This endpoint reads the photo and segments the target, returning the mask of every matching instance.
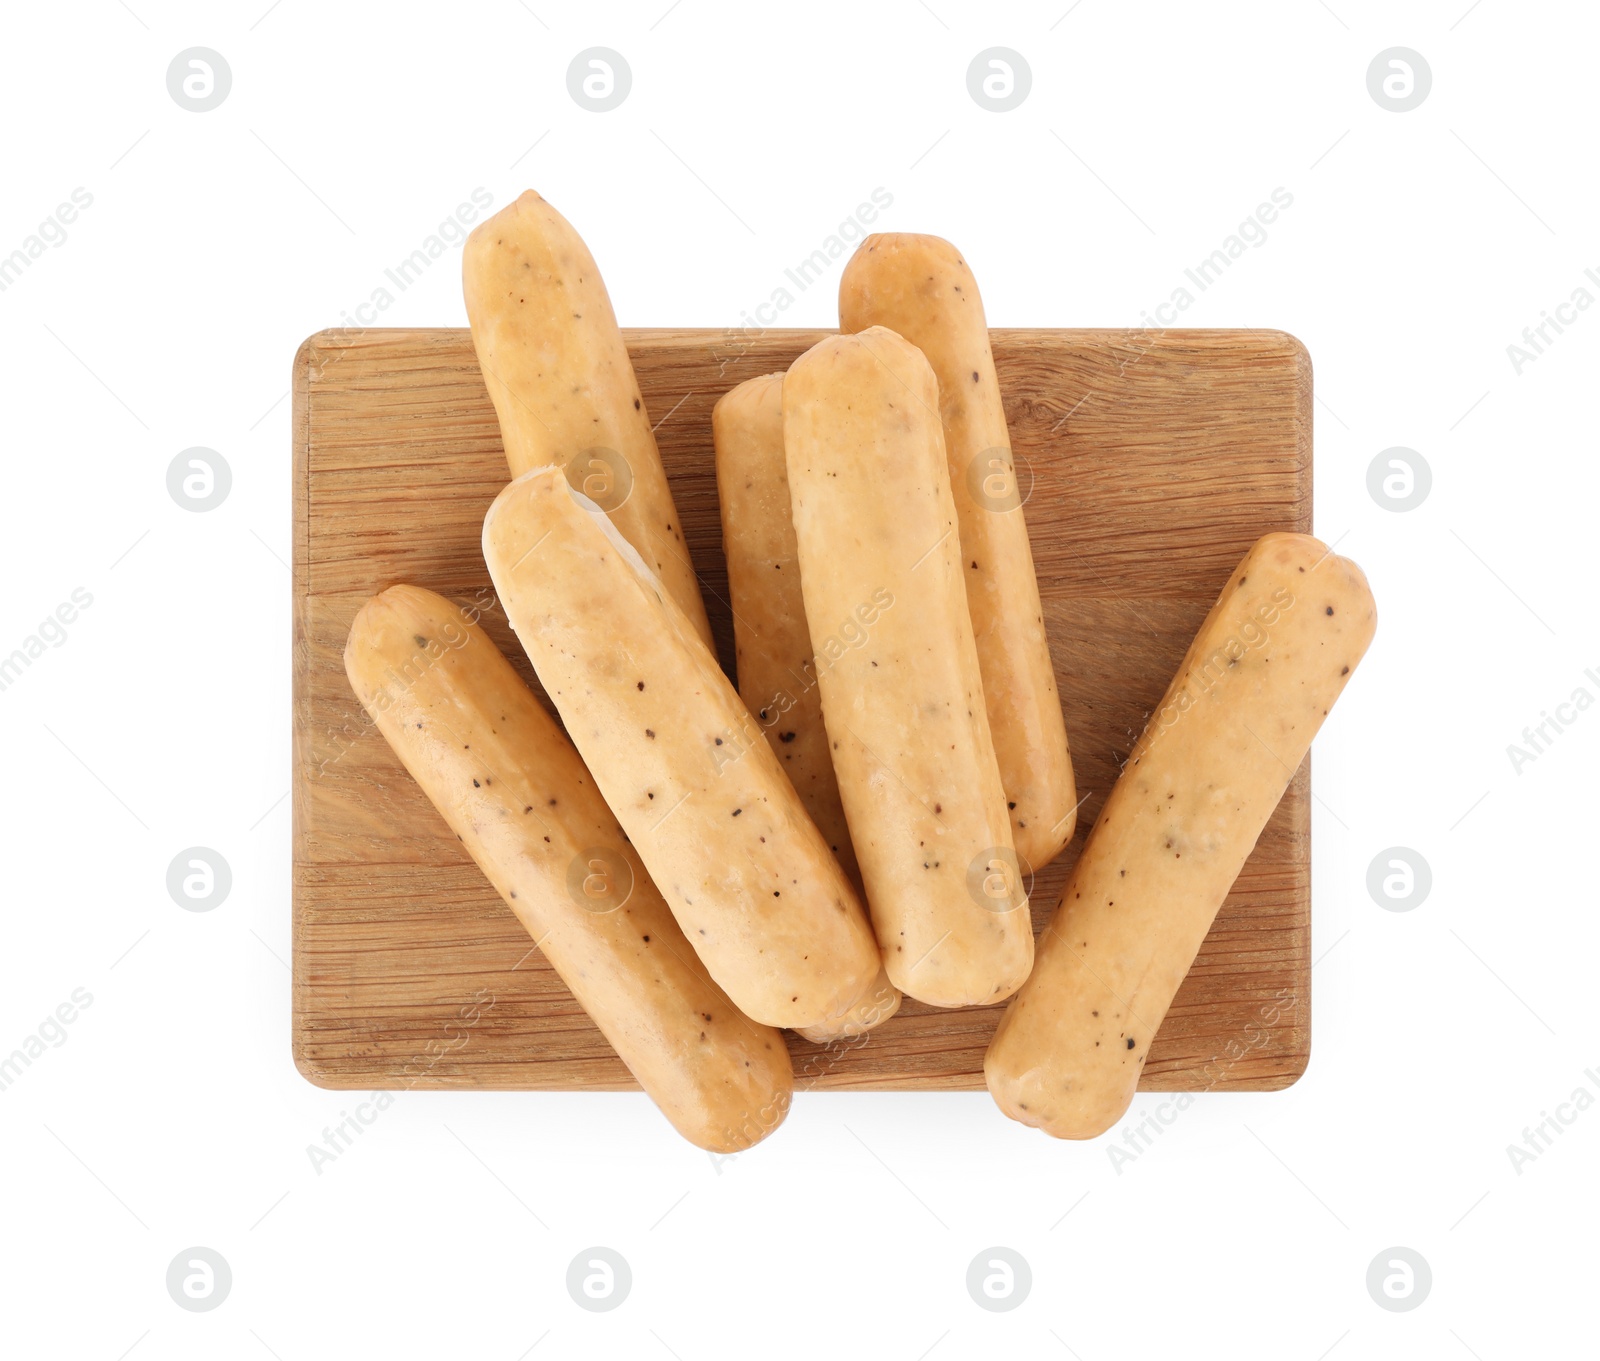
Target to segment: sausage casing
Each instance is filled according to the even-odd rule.
[[[1040,943],[1035,970],[1004,1014],[985,1058],[986,1084],[1005,1114],[1061,1138],[1093,1138],[1114,1125],[1132,1101],[1149,1046],[1233,883],[1321,725],[1371,641],[1377,623],[1374,602],[1361,570],[1307,534],[1273,533],[1258,540],[1224,587],[1112,789]]]
[[[747,1147],[775,1128],[788,1109],[794,1080],[782,1035],[743,1016],[707,974],[636,857],[574,748],[484,632],[448,600],[414,586],[400,585],[368,601],[354,620],[345,651],[345,668],[354,691],[400,759],[648,1094],[683,1136],[703,1148],[725,1152]]]
[[[724,549],[734,625],[739,691],[807,810],[852,882],[860,887],[859,872],[834,773],[804,609],[784,454],[781,399],[782,373],[749,379],[722,396],[713,409],[713,431]],[[801,1029],[805,1038],[820,1043],[859,1034],[887,1020],[898,1010],[901,995],[883,971],[858,1002],[837,1021]]]
[[[935,1006],[962,1006],[1002,1000],[1021,985],[1033,958],[1031,923],[989,728],[965,586],[933,371],[919,350],[892,332],[878,327],[828,338],[794,361],[783,384],[784,441],[805,608],[840,792],[889,978],[906,994]]]
[[[992,738],[1008,803],[1016,852],[1026,866],[1042,868],[1068,844],[1076,824],[1077,797],[1067,733],[1056,682],[1014,460],[982,302],[973,273],[954,246],[936,236],[896,233],[868,236],[840,276],[840,329],[853,333],[875,325],[888,327],[922,350],[936,374],[952,491],[959,521],[962,562]]]
[[[799,1027],[835,1019],[854,1003],[878,971],[879,953],[860,901],[729,681],[673,600],[600,511],[569,487],[560,469],[551,466],[520,476],[497,497],[485,520],[483,549],[496,589],[522,644],[609,804],[712,977],[746,1014],[769,1025]]]
[[[531,189],[473,230],[462,252],[464,292],[475,350],[498,417],[512,477],[550,463],[562,465],[570,481],[604,509],[623,536],[651,566],[708,645],[712,645],[708,620],[650,421],[603,279],[583,239],[552,206]]]

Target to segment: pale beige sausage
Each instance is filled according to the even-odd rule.
[[[1107,800],[1040,944],[1035,970],[1003,1016],[984,1061],[987,1086],[1006,1115],[1060,1138],[1093,1138],[1116,1124],[1134,1095],[1149,1046],[1235,879],[1326,716],[1367,649],[1377,624],[1373,599],[1361,570],[1307,534],[1274,533],[1258,541],[1223,588]]]
[[[803,603],[783,446],[781,373],[743,382],[718,400],[712,414],[717,480],[735,636],[739,690],[812,817],[848,875],[858,872],[829,751]]]
[[[804,609],[784,456],[781,401],[782,373],[750,379],[720,397],[712,414],[717,480],[735,636],[739,692],[817,826],[852,882],[860,888],[860,878],[832,764]],[[836,1022],[801,1029],[805,1038],[820,1043],[865,1032],[896,1013],[902,997],[881,970],[879,977],[862,998]]]
[[[898,233],[869,236],[849,261],[840,279],[840,329],[853,333],[879,324],[921,348],[936,375],[952,491],[956,506],[968,604],[975,634],[992,739],[1008,802],[1015,847],[1026,866],[1043,867],[1065,847],[1075,828],[1077,799],[1068,739],[1045,627],[1040,596],[983,305],[973,274],[955,247],[936,236]]]
[[[365,604],[351,628],[344,663],[352,687],[397,755],[648,1094],[683,1136],[703,1148],[725,1152],[748,1147],[776,1127],[787,1111],[794,1083],[782,1035],[743,1016],[709,977],[630,847],[576,751],[483,631],[449,600],[413,586],[395,586]]]
[[[464,294],[476,353],[499,420],[511,477],[550,463],[563,467],[571,482],[605,510],[624,537],[651,566],[709,646],[714,646],[698,585],[646,408],[604,282],[583,239],[553,207],[531,190],[474,229],[463,250]]]
[[[600,512],[570,489],[558,468],[528,472],[501,492],[485,519],[483,549],[496,589],[519,638],[605,797],[710,974],[746,1014],[771,1026],[809,1026],[840,1016],[876,975],[880,957],[860,901],[729,681],[681,611]]]
[[[822,341],[793,363],[783,386],[784,441],[805,608],[840,792],[889,978],[904,993],[935,1006],[960,1006],[1001,1000],[1022,984],[1033,958],[1031,924],[986,715],[932,371],[919,351],[891,331],[875,328]]]

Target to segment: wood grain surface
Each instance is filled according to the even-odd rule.
[[[488,632],[545,699],[495,600],[479,547],[482,516],[508,477],[496,422],[466,330],[323,331],[304,344],[294,360],[294,679],[293,1056],[308,1079],[331,1088],[634,1089],[628,1073],[387,747],[347,686],[341,651],[353,616],[369,595],[404,580],[480,606]],[[1046,920],[1125,755],[1232,567],[1262,532],[1311,529],[1311,366],[1303,346],[1279,331],[994,330],[993,347],[1024,490],[1027,516],[1082,803],[1078,834],[1060,860],[1038,873],[1031,898],[1036,929]],[[1152,1047],[1143,1090],[1280,1089],[1304,1072],[1310,1043],[1309,764],[1298,772],[1220,914]],[[826,332],[625,331],[726,669],[734,655],[715,489],[710,414],[716,397],[747,377],[782,369]],[[824,1049],[790,1035],[798,1088],[981,1089],[981,1062],[999,1007],[942,1011],[908,1000],[897,1016],[869,1036]]]

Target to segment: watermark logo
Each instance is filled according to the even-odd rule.
[[[630,1265],[619,1252],[608,1247],[596,1246],[579,1253],[571,1260],[566,1275],[567,1290],[579,1307],[591,1312],[608,1312],[617,1308],[625,1301],[631,1291],[632,1277]]]
[[[231,890],[231,870],[225,859],[217,852],[209,848],[196,846],[180,851],[169,864],[166,879],[169,894],[178,906],[189,912],[206,912],[220,906]]]
[[[572,98],[580,107],[592,112],[608,112],[620,106],[627,98],[632,85],[631,69],[625,58],[615,50],[603,47],[593,47],[578,53],[569,64],[566,77],[567,87]]]
[[[429,640],[397,668],[391,664],[387,672],[387,682],[366,699],[358,716],[352,716],[339,730],[327,729],[324,736],[314,742],[311,758],[316,775],[323,776],[361,741],[377,730],[376,714],[387,712],[450,650],[460,650],[472,642],[474,635],[468,630],[486,614],[501,611],[491,587],[479,587],[472,603],[457,606],[467,629],[447,621],[440,631],[440,637]]]
[[[806,693],[819,683],[819,677],[848,653],[864,647],[871,636],[870,630],[882,615],[895,604],[895,597],[887,588],[879,587],[840,623],[836,632],[823,639],[811,660],[790,671],[800,693]],[[713,738],[711,754],[715,771],[718,775],[741,759],[758,743],[763,741],[748,710],[741,710],[738,729],[729,728]],[[768,728],[779,722],[799,701],[796,694],[780,688],[767,702],[754,709],[762,728]]]
[[[1380,852],[1371,862],[1367,871],[1367,886],[1369,894],[1377,905],[1390,912],[1408,912],[1422,905],[1431,891],[1431,868],[1423,856],[1411,848],[1395,846]]]
[[[1514,772],[1520,777],[1525,766],[1536,762],[1583,713],[1595,703],[1594,695],[1586,686],[1579,684],[1566,700],[1555,704],[1553,710],[1541,709],[1541,722],[1525,727],[1521,732],[1521,743],[1509,743],[1506,750]],[[1587,680],[1600,688],[1600,669],[1586,668],[1584,675]]]
[[[22,1073],[45,1055],[49,1048],[59,1048],[67,1042],[69,1035],[68,1028],[94,1003],[94,996],[82,986],[74,989],[68,1000],[61,1003],[8,1054],[0,1053],[0,1091],[6,1090],[18,1081]]]
[[[1380,52],[1371,60],[1365,76],[1368,92],[1379,107],[1389,112],[1402,113],[1414,110],[1426,100],[1431,89],[1431,69],[1420,53],[1406,47],[1393,47]]]
[[[410,253],[383,271],[385,279],[395,287],[392,291],[385,283],[374,287],[365,299],[340,312],[340,326],[331,328],[335,341],[345,341],[360,336],[380,321],[381,315],[396,303],[398,297],[424,277],[434,264],[465,244],[470,228],[493,203],[493,194],[480,184],[470,192],[469,200],[458,203],[454,211],[439,222]],[[349,351],[348,345],[336,344],[319,349],[310,371],[313,379],[320,379],[331,365],[340,361]]]
[[[1032,81],[1030,65],[1021,54],[1010,48],[996,47],[979,52],[967,68],[966,81],[969,94],[979,107],[992,112],[1008,112],[1020,106],[1029,96]]]
[[[1368,1292],[1379,1307],[1390,1312],[1408,1312],[1417,1308],[1425,1301],[1431,1290],[1432,1278],[1430,1265],[1420,1253],[1409,1247],[1397,1246],[1386,1249],[1375,1256],[1367,1269],[1366,1280]]]
[[[1295,606],[1295,598],[1286,587],[1278,587],[1269,601],[1263,602],[1237,632],[1226,639],[1207,656],[1191,658],[1185,668],[1183,684],[1175,698],[1166,702],[1149,721],[1134,751],[1147,757],[1155,744],[1215,686],[1224,681],[1251,652],[1266,647],[1270,637],[1270,629],[1277,625],[1285,612]]]
[[[608,514],[613,513],[627,502],[633,487],[633,475],[629,464],[623,455],[612,449],[597,446],[581,450],[572,456],[563,469],[568,484]]]
[[[1296,996],[1290,988],[1280,988],[1271,1001],[1263,1003],[1241,1034],[1230,1039],[1222,1051],[1207,1062],[1201,1072],[1205,1082],[1194,1091],[1179,1092],[1173,1099],[1160,1101],[1153,1109],[1136,1113],[1121,1125],[1122,1147],[1108,1140],[1104,1145],[1111,1165],[1118,1176],[1123,1175],[1124,1168],[1152,1150],[1158,1138],[1175,1125],[1183,1114],[1195,1104],[1197,1092],[1210,1092],[1226,1081],[1236,1066],[1273,1039],[1272,1030],[1296,1005]]]
[[[1367,468],[1367,485],[1371,498],[1381,508],[1396,513],[1414,510],[1426,500],[1431,490],[1431,468],[1425,458],[1413,449],[1397,446],[1380,451]]]
[[[399,1091],[409,1091],[430,1074],[436,1065],[469,1044],[472,1030],[486,1013],[496,1005],[497,997],[486,989],[476,989],[471,999],[458,1008],[453,1018],[444,1025],[441,1038],[430,1039],[424,1046],[424,1054],[418,1054],[401,1067],[400,1074],[405,1080]],[[371,1091],[368,1099],[355,1103],[355,1110],[342,1109],[340,1123],[322,1129],[322,1143],[305,1146],[309,1162],[317,1177],[323,1175],[324,1169],[353,1148],[358,1138],[378,1123],[378,1117],[396,1103],[394,1091]]]
[[[68,227],[76,222],[79,215],[94,203],[93,195],[81,185],[71,192],[70,200],[59,203],[52,214],[43,219],[34,232],[30,233],[9,255],[0,256],[0,293],[7,290],[51,248],[63,245],[68,239]]]
[[[190,1312],[208,1312],[217,1308],[225,1301],[231,1291],[232,1275],[230,1266],[220,1253],[208,1247],[195,1246],[178,1253],[169,1265],[166,1275],[168,1293],[179,1307]]]
[[[1007,912],[1027,904],[1033,885],[1033,870],[1011,847],[995,846],[979,852],[969,864],[966,874],[968,893],[976,903],[988,911]]]
[[[45,655],[47,645],[51,650],[63,646],[69,637],[67,626],[77,623],[80,612],[93,604],[94,596],[84,588],[80,587],[72,591],[69,599],[63,601],[37,625],[35,631],[23,639],[22,643],[8,655],[0,655],[0,692],[8,689],[39,659]]]
[[[1588,1109],[1596,1104],[1595,1091],[1600,1091],[1600,1072],[1591,1067],[1585,1070],[1584,1077],[1594,1085],[1594,1091],[1582,1084],[1573,1089],[1567,1100],[1557,1103],[1554,1113],[1542,1109],[1540,1122],[1523,1127],[1521,1144],[1508,1144],[1506,1150],[1511,1165],[1516,1175],[1521,1176],[1525,1166],[1534,1162],[1554,1145],[1556,1137],[1563,1135]]]
[[[208,448],[196,446],[179,452],[169,464],[166,475],[167,489],[174,503],[186,510],[197,513],[213,510],[225,501],[231,489],[231,468],[222,454]]]
[[[230,65],[220,53],[206,47],[193,47],[180,52],[173,58],[166,72],[167,89],[174,102],[183,110],[199,113],[212,111],[223,103],[230,93],[232,81]]]
[[[1183,272],[1201,294],[1217,283],[1247,253],[1266,244],[1270,237],[1269,229],[1295,202],[1292,192],[1280,185],[1228,234],[1210,254]],[[1141,313],[1144,326],[1136,330],[1122,348],[1118,366],[1119,376],[1141,360],[1180,319],[1180,314],[1195,304],[1197,294],[1181,283],[1170,291],[1168,299]],[[1057,430],[1077,408],[1056,425]],[[1088,400],[1091,391],[1078,404]]]
[[[999,446],[981,451],[972,458],[966,469],[966,485],[973,502],[990,512],[1003,513],[1018,509],[1030,499],[1034,483],[1031,466],[1008,447]]]
[[[991,1312],[1008,1312],[1017,1308],[1025,1301],[1031,1290],[1031,1269],[1025,1258],[1016,1250],[1006,1247],[992,1247],[977,1254],[969,1265],[966,1275],[968,1293],[979,1307]]]
[[[575,857],[569,866],[566,878],[567,891],[572,900],[585,910],[598,915],[611,912],[626,904],[634,887],[634,873],[630,862],[617,849],[600,847],[585,850]]]
[[[870,192],[870,200],[858,203],[853,213],[840,222],[809,255],[784,270],[785,279],[794,285],[794,292],[784,283],[773,289],[768,299],[742,311],[740,325],[725,328],[721,341],[713,346],[713,356],[720,360],[718,375],[722,376],[749,351],[752,345],[779,321],[781,314],[794,304],[800,294],[827,280],[835,263],[850,253],[851,244],[864,240],[880,214],[893,205],[894,195],[879,185]]]
[[[1574,325],[1595,302],[1595,296],[1582,284],[1572,290],[1567,301],[1558,303],[1551,309],[1541,309],[1541,322],[1523,329],[1520,344],[1513,342],[1505,348],[1516,376],[1520,377],[1527,366],[1536,362],[1564,334],[1567,327]],[[1600,273],[1593,268],[1586,268],[1585,275],[1590,282],[1600,288]]]

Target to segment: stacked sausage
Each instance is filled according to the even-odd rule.
[[[480,629],[438,595],[397,585],[363,607],[345,649],[348,677],[388,741],[647,1092],[684,1136],[713,1151],[742,1150],[772,1131],[788,1110],[794,1081],[780,1027],[822,1043],[859,1035],[893,1016],[904,994],[938,1007],[1011,1000],[985,1064],[989,1087],[1005,1113],[1060,1137],[1091,1137],[1112,1125],[1131,1100],[1149,1042],[1248,852],[1373,633],[1373,603],[1359,570],[1305,535],[1268,534],[1229,581],[1108,801],[1035,954],[1026,884],[1072,837],[1078,798],[982,302],[968,265],[946,241],[912,234],[868,237],[841,278],[841,329],[779,373],[742,382],[716,403],[713,432],[737,651],[738,691],[722,672],[650,423],[605,287],[580,236],[532,191],[475,230],[464,254],[465,292],[477,355],[499,419],[513,479],[487,510],[482,549],[499,598],[566,731],[557,726]]]

